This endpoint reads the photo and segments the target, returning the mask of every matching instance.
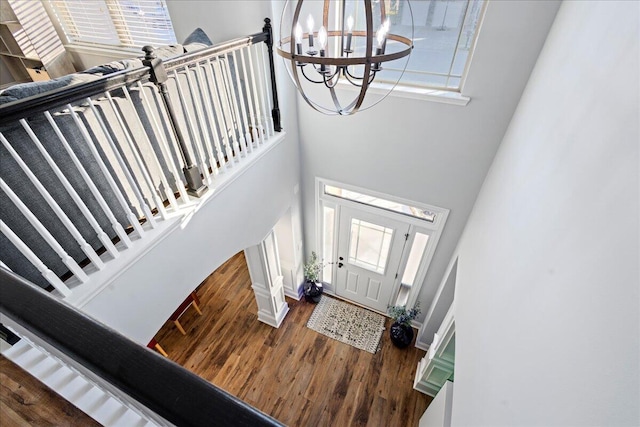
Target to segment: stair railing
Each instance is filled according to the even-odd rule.
[[[0,106],[0,251],[3,262],[16,272],[42,287],[52,286],[64,297],[73,292],[66,278],[73,276],[76,286],[89,280],[84,268],[89,262],[96,271],[105,268],[104,257],[116,258],[136,240],[143,238],[163,220],[196,202],[189,197],[201,197],[220,175],[230,172],[281,130],[273,57],[270,19],[266,19],[263,32],[162,60],[154,49],[146,46],[144,60],[128,61],[129,68],[102,76],[80,73],[76,77],[90,80],[46,92]]]
[[[118,395],[119,400],[129,401],[139,412],[142,406],[150,420],[163,425],[165,420],[174,425],[183,426],[227,425],[232,426],[281,426],[279,422],[153,351],[137,344],[82,313],[20,277],[0,267],[0,313],[76,363],[113,386],[109,392]]]

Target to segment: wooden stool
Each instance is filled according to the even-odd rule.
[[[168,357],[168,355],[160,345],[155,339],[152,339],[147,345],[148,348],[154,349],[159,352],[159,353],[165,357]]]
[[[174,322],[179,331],[184,335],[186,335],[186,332],[180,323],[179,319],[189,307],[189,306],[193,305],[199,315],[203,315],[198,305],[199,300],[195,292],[192,292],[178,308],[170,317],[170,320]]]

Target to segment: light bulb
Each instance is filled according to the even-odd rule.
[[[384,21],[383,25],[383,29],[384,27],[385,34],[389,32],[390,28],[390,22],[388,18]]]
[[[295,28],[294,32],[295,42],[298,43],[302,43],[303,30],[302,29],[301,25],[298,23],[297,22]]]
[[[354,19],[353,16],[349,16],[347,20],[347,28],[349,33],[351,33],[353,28],[354,23]]]
[[[382,48],[384,44],[386,33],[384,30],[384,26],[381,26],[377,32],[376,35],[377,40],[378,44],[378,48]]]
[[[311,14],[310,13],[307,19],[307,26],[310,34],[311,33],[313,32],[314,23],[314,20]]]
[[[327,32],[324,26],[321,26],[318,32],[318,42],[320,46],[320,49],[325,49],[325,48],[327,41]]]
[[[314,37],[313,30],[314,22],[313,18],[311,14],[310,13],[307,19],[308,33],[308,37],[310,52],[316,52],[312,48],[314,45]]]

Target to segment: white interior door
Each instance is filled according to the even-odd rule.
[[[385,312],[392,296],[403,251],[409,230],[408,224],[368,212],[342,206],[340,210],[340,217],[339,221],[336,277],[335,288],[338,296],[378,311]]]

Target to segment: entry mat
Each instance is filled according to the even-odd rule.
[[[378,350],[381,337],[384,330],[385,317],[381,315],[327,296],[323,294],[307,323],[309,328],[331,338],[368,352],[375,354]]]

